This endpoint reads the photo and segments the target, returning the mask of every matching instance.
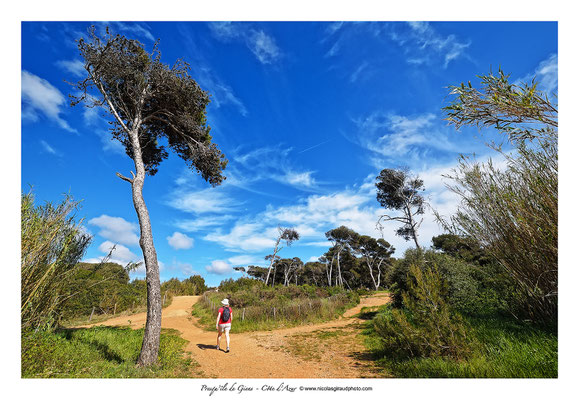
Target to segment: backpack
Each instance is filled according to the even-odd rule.
[[[229,307],[224,307],[221,319],[223,321],[221,322],[227,323],[230,319],[230,311]]]

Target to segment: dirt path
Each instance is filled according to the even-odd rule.
[[[364,307],[377,307],[391,300],[385,293],[363,298],[359,305],[347,311],[340,319],[324,323],[271,331],[231,334],[231,353],[215,350],[216,332],[208,332],[195,325],[190,309],[198,300],[200,296],[184,296],[174,297],[171,305],[163,310],[162,327],[176,329],[189,342],[186,349],[198,363],[206,378],[347,378],[384,377],[372,369],[373,364],[368,357],[359,334],[362,321],[354,316]],[[133,328],[141,328],[145,325],[146,313],[141,313],[128,316],[117,317],[97,324],[111,326],[129,326]],[[222,337],[222,348],[225,344],[225,337]]]

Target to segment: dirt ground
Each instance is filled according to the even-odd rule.
[[[217,332],[207,332],[196,324],[196,318],[191,316],[191,308],[198,300],[200,296],[184,296],[174,297],[171,305],[163,310],[162,327],[178,330],[183,338],[189,342],[186,349],[200,366],[204,377],[211,378],[370,378],[385,377],[376,371],[359,334],[362,321],[356,316],[363,307],[376,307],[390,302],[390,297],[383,293],[363,298],[359,305],[347,311],[340,319],[324,323],[277,330],[231,334],[231,349],[230,353],[215,349]],[[116,317],[97,324],[111,326],[129,326],[136,329],[144,326],[146,318],[145,312],[128,316]],[[221,347],[225,348],[225,335],[221,341]]]

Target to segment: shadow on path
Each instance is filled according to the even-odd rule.
[[[215,345],[197,344],[197,347],[202,350],[206,350],[210,349],[215,350],[216,348],[216,346]]]

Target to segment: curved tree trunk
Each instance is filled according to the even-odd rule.
[[[137,214],[141,232],[139,243],[143,253],[146,270],[147,302],[147,315],[144,334],[141,351],[137,361],[137,365],[142,366],[148,366],[157,363],[160,343],[162,309],[160,277],[157,256],[154,245],[151,225],[148,211],[142,193],[145,176],[145,169],[137,133],[135,132],[131,135],[131,140],[133,148],[136,173],[132,181],[132,194],[134,206]]]

